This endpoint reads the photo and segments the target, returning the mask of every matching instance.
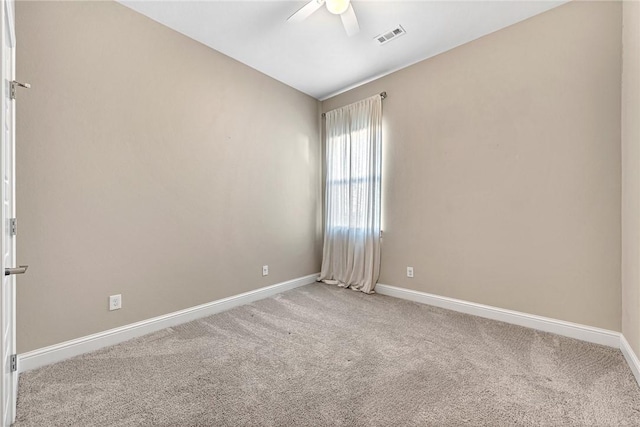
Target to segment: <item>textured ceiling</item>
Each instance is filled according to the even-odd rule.
[[[287,23],[287,18],[306,3],[305,1],[258,1],[118,0],[124,5],[313,97],[322,100],[356,86],[458,46],[558,6],[567,1],[352,1],[360,26],[360,32],[352,37],[346,35],[339,16],[330,14],[324,6],[302,23]],[[376,36],[393,28],[399,24],[406,30],[406,35],[381,46],[375,40]]]

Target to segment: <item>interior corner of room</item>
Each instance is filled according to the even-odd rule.
[[[639,2],[570,2],[409,66],[325,98],[308,95],[115,2],[16,2],[16,76],[32,84],[16,103],[16,206],[19,228],[17,255],[31,266],[17,286],[17,354],[24,356],[25,367],[40,365],[314,282],[322,265],[325,138],[323,113],[385,91],[382,109],[382,240],[378,292],[621,348],[636,378],[640,379],[640,191]],[[121,309],[109,310],[108,297],[121,294]]]

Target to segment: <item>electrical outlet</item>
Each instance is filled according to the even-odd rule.
[[[269,273],[269,266],[267,265],[263,265],[262,268],[262,276],[267,276]]]
[[[406,273],[408,278],[413,278],[414,276],[414,271],[413,267],[408,266],[407,269],[407,273]]]
[[[121,294],[117,294],[119,295],[113,295],[109,297],[109,310],[112,311],[114,310],[121,309],[122,305],[122,298]]]

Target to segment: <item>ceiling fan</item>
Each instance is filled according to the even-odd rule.
[[[287,19],[290,22],[299,22],[304,20],[324,5],[326,5],[328,11],[333,14],[340,15],[343,25],[348,36],[351,36],[359,32],[360,28],[353,8],[351,4],[350,0],[311,0]]]

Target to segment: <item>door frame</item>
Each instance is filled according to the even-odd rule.
[[[10,336],[5,342],[4,337],[0,336],[1,354],[16,355],[16,347],[15,329],[16,321],[16,302],[15,275],[4,276],[5,268],[15,267],[11,265],[6,265],[4,256],[5,248],[11,254],[9,263],[15,263],[16,246],[15,239],[9,231],[9,219],[15,217],[15,104],[12,100],[8,118],[6,117],[7,111],[4,105],[11,89],[11,83],[15,77],[15,0],[2,0],[0,14],[1,21],[0,28],[2,40],[1,46],[2,74],[2,111],[0,115],[3,126],[6,120],[12,123],[8,141],[4,131],[0,131],[0,164],[7,165],[2,157],[7,151],[7,144],[12,144],[9,150],[11,167],[9,188],[10,218],[6,217],[4,208],[0,209],[2,232],[2,253],[0,257],[0,272],[3,278],[2,287],[10,286],[8,301],[1,297],[5,293],[0,291],[0,319],[3,324],[6,315],[5,311],[11,311],[6,319]],[[8,392],[5,396],[1,386],[0,417],[3,426],[8,426],[15,421],[17,396],[18,372],[14,370],[4,361],[3,366],[0,370],[0,384],[4,384],[7,375],[11,377],[9,381]],[[5,64],[8,59],[11,65],[5,71]],[[11,49],[6,49],[4,45],[7,41]],[[4,199],[4,193],[0,199],[0,204]],[[1,194],[5,192],[3,184]],[[8,36],[8,40],[4,39]]]

